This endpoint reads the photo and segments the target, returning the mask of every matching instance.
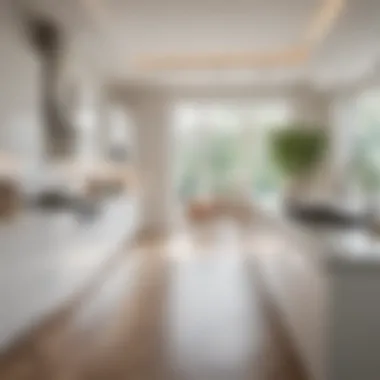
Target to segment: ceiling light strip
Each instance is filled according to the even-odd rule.
[[[321,9],[317,13],[313,19],[306,33],[306,41],[310,44],[314,44],[318,43],[325,38],[344,8],[345,2],[344,0],[325,0],[323,5]]]
[[[309,57],[309,50],[305,47],[297,47],[284,50],[262,53],[249,53],[251,52],[229,54],[223,53],[184,55],[172,55],[160,57],[155,56],[142,58],[138,60],[138,68],[145,70],[158,70],[203,69],[238,69],[256,67],[271,67],[280,65],[285,66],[294,66],[302,63]]]
[[[316,44],[321,42],[329,32],[344,8],[345,0],[323,0],[323,4],[318,10],[312,19],[300,44],[296,44],[286,49],[269,52],[220,53],[199,54],[185,54],[155,55],[140,57],[137,61],[137,67],[141,70],[157,71],[164,70],[234,69],[272,67],[296,66],[305,63],[309,58],[312,50]]]

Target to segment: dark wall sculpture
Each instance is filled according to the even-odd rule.
[[[31,17],[26,21],[28,39],[33,49],[36,53],[41,63],[41,80],[42,102],[42,109],[44,121],[44,150],[48,159],[62,159],[68,157],[72,152],[74,131],[65,114],[63,106],[60,102],[58,96],[62,59],[65,47],[64,35],[58,24],[51,20],[43,17]]]

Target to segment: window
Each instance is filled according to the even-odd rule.
[[[356,183],[365,194],[374,194],[379,192],[380,188],[380,99],[380,91],[363,94],[358,100],[357,106],[358,118],[358,127],[356,133],[355,153],[352,161],[354,178]]]
[[[214,195],[227,194],[240,188],[250,191],[252,195],[258,197],[267,196],[277,191],[279,187],[279,175],[275,169],[268,150],[268,139],[271,131],[286,120],[289,116],[288,109],[284,103],[274,102],[273,103],[239,104],[208,103],[202,104],[186,104],[179,106],[175,115],[175,123],[177,130],[177,191],[182,199],[200,195]]]

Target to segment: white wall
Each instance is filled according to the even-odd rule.
[[[40,100],[40,90],[39,85],[40,67],[32,52],[22,38],[19,28],[19,23],[15,20],[14,15],[6,5],[1,5],[0,10],[0,125],[0,151],[16,155],[26,160],[37,160],[41,151],[41,115],[39,106]]]

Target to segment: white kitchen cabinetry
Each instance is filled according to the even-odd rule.
[[[268,244],[269,249],[259,249],[255,254],[262,279],[267,290],[311,379],[320,380],[380,380],[380,250],[377,242],[357,232],[324,232],[294,227],[286,228],[282,227],[276,232],[276,228],[268,235],[278,240],[276,244]]]

